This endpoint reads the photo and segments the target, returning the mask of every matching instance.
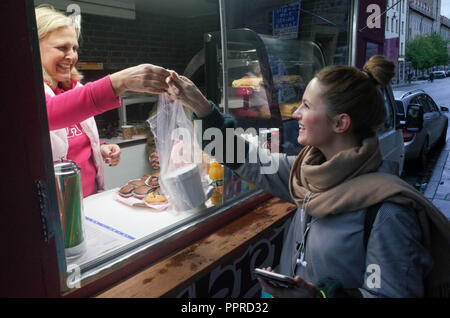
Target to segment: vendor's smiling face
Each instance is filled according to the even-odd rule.
[[[297,140],[299,144],[306,145],[310,145],[319,148],[325,146],[332,140],[333,136],[332,122],[327,113],[327,107],[321,95],[323,88],[320,82],[314,77],[307,86],[304,93],[300,107],[295,111],[292,117],[297,119],[300,127],[298,139]]]
[[[47,73],[57,82],[62,82],[70,80],[71,71],[78,59],[78,53],[77,53],[79,45],[75,28],[71,26],[62,27],[55,30],[50,33],[44,38],[40,40],[40,49],[42,65]]]

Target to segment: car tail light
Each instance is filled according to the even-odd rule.
[[[414,138],[415,134],[416,133],[408,131],[405,129],[403,129],[403,136],[404,142],[408,142],[412,140]]]

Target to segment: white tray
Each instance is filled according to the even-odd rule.
[[[170,205],[168,210],[157,212],[147,207],[128,206],[113,199],[117,192],[118,188],[117,188],[89,196],[83,200],[86,222],[90,222],[131,239],[139,239],[157,231],[161,230],[194,214],[191,212],[176,212]]]

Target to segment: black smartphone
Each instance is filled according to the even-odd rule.
[[[291,288],[297,285],[293,278],[288,276],[276,273],[261,269],[255,267],[254,272],[256,276],[261,278],[274,284],[281,287],[290,288]]]

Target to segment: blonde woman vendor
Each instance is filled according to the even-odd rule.
[[[81,169],[83,196],[88,196],[104,189],[104,163],[115,166],[120,162],[120,149],[118,145],[102,143],[99,139],[97,127],[93,116],[97,115],[120,106],[119,95],[126,91],[144,92],[158,94],[164,92],[168,87],[164,80],[169,74],[168,70],[149,64],[144,64],[122,70],[93,82],[82,85],[80,81],[82,77],[75,67],[78,60],[80,25],[72,19],[50,6],[45,5],[35,8],[37,24],[46,101],[53,157],[54,161],[64,158],[75,161]]]

